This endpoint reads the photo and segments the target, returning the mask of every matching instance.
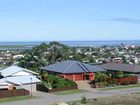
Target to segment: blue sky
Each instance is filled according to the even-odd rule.
[[[0,41],[50,41],[57,40],[55,41],[70,40],[140,40],[140,5],[140,0],[0,0]]]

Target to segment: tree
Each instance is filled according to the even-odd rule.
[[[95,74],[95,81],[100,82],[101,82],[101,83],[106,81],[108,77],[107,74],[99,72]]]
[[[123,78],[124,77],[124,73],[121,71],[115,73],[115,77],[119,78]]]
[[[69,47],[65,46],[65,45],[58,42],[50,42],[49,44],[43,43],[38,46],[34,47],[32,50],[28,50],[23,52],[25,56],[25,57],[18,60],[19,62],[19,66],[29,69],[30,69],[36,72],[40,72],[40,67],[54,63],[62,61],[68,59],[69,57],[70,52],[71,52]]]

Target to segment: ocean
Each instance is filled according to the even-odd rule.
[[[64,44],[68,46],[96,46],[97,48],[97,46],[110,45],[108,46],[114,45],[118,45],[122,44],[127,45],[140,45],[140,40],[124,40],[118,41],[120,40],[116,41],[117,40],[113,41],[59,41],[59,42]],[[49,41],[36,41],[32,42],[0,42],[0,46],[16,46],[21,45],[28,46],[32,47],[30,46],[35,46],[40,44],[44,42],[47,43],[51,42]]]

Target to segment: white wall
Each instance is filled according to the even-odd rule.
[[[32,92],[36,92],[36,83],[32,84],[24,85],[22,85],[22,89],[23,88],[31,92],[31,87],[32,87]],[[31,86],[31,85],[32,85],[32,86]]]
[[[0,89],[4,89],[7,88],[8,90],[9,85],[14,85],[6,82],[2,82],[1,84],[0,82]]]

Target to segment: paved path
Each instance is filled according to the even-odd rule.
[[[93,92],[97,90],[92,88],[91,87],[89,83],[91,81],[75,81],[78,87],[78,89],[86,90],[90,91],[94,91]]]
[[[68,95],[60,96],[52,94],[41,92],[37,92],[33,94],[36,95],[38,98],[26,100],[19,101],[7,103],[0,103],[0,105],[47,105],[55,103],[64,102],[79,100],[80,100],[82,96],[86,96],[86,98],[96,98],[101,97],[112,96],[125,94],[129,94],[135,92],[140,92],[140,86],[139,88],[135,88],[123,89],[112,90],[98,91],[94,91],[90,92],[92,91],[81,93]]]

